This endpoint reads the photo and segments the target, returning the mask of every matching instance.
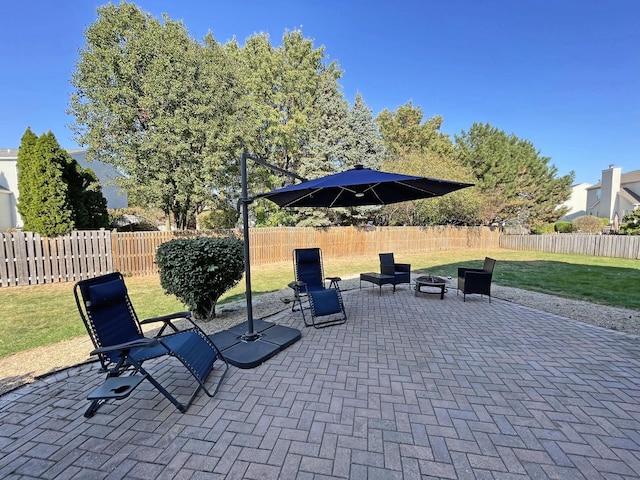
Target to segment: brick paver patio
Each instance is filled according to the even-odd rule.
[[[103,406],[93,418],[85,420],[86,396],[102,379],[96,364],[76,367],[0,397],[0,479],[98,479],[410,479],[619,479],[640,478],[640,339],[498,300],[470,296],[465,303],[451,291],[441,301],[437,295],[416,297],[406,286],[393,293],[372,288],[345,293],[348,323],[321,330],[303,327],[300,315],[286,311],[274,320],[303,329],[303,339],[252,371],[231,367],[227,379],[215,399],[201,395],[184,415],[144,382],[127,400]],[[166,370],[160,376],[178,387],[184,379],[166,361],[156,367]]]

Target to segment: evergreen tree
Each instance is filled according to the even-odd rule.
[[[347,115],[347,133],[345,137],[345,153],[342,170],[350,169],[358,165],[377,170],[381,167],[385,153],[385,148],[377,125],[373,117],[372,111],[367,106],[361,94],[358,92],[355,97],[353,105]],[[366,206],[346,209],[335,209],[335,223],[345,225],[362,223],[375,217],[383,207],[377,206]]]
[[[84,169],[63,149],[59,145],[52,132],[38,137],[28,128],[23,136],[18,156],[18,188],[20,193],[18,210],[23,219],[25,230],[37,232],[43,235],[52,236],[67,233],[73,229],[94,229],[108,227],[109,221],[106,204],[98,179],[90,169]]]
[[[36,196],[38,176],[35,170],[36,166],[33,157],[35,148],[38,138],[28,126],[21,139],[21,144],[18,151],[17,166],[17,175],[19,196],[17,209],[24,222],[31,216],[30,212],[37,208],[34,204]]]
[[[74,217],[75,228],[87,230],[93,229],[106,228],[109,226],[109,215],[107,209],[107,202],[102,193],[102,189],[98,179],[94,172],[88,168],[82,168],[69,154],[66,159],[67,162],[64,171],[64,180],[68,186],[69,200],[72,206]]]
[[[478,189],[485,199],[482,215],[485,223],[504,222],[532,227],[558,220],[565,213],[558,206],[569,198],[574,177],[573,171],[568,175],[557,177],[557,168],[549,163],[550,159],[540,155],[531,142],[520,139],[513,134],[508,134],[488,124],[474,123],[468,132],[463,132],[455,138],[459,157],[462,163],[472,169]]]
[[[39,233],[45,236],[55,236],[65,234],[71,231],[74,227],[72,207],[68,199],[68,187],[64,179],[64,166],[68,153],[61,149],[53,134],[49,132],[38,138],[27,159],[23,158],[23,166],[26,160],[29,164],[21,175],[19,186],[20,196],[19,211],[23,219],[25,230]],[[22,192],[26,192],[27,201],[22,205]],[[26,134],[27,141],[31,141],[33,136]]]
[[[321,76],[318,97],[311,121],[311,135],[307,157],[303,158],[298,172],[305,178],[312,179],[339,172],[345,169],[346,148],[345,139],[348,135],[348,103],[344,98],[334,75],[327,72]],[[335,222],[336,214],[335,210],[324,208],[305,208],[299,210],[296,217],[298,226],[328,226]]]
[[[358,164],[371,169],[380,169],[384,158],[385,148],[378,126],[373,118],[372,112],[366,104],[361,94],[357,92],[353,106],[348,113],[348,131],[345,149],[346,151],[344,168],[352,168]]]

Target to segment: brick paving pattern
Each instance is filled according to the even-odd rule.
[[[441,301],[438,296],[415,296],[406,286],[393,293],[372,288],[349,292],[344,296],[349,319],[346,324],[320,330],[303,327],[300,313],[283,312],[276,322],[303,329],[303,339],[257,368],[245,371],[232,367],[217,397],[199,396],[186,414],[181,414],[145,381],[127,400],[105,404],[92,419],[85,419],[86,395],[102,381],[97,364],[75,367],[0,397],[0,478],[7,479],[373,479],[640,479],[640,338],[592,326],[500,300],[469,296],[465,303],[450,290]],[[161,378],[176,389],[189,380],[167,359],[152,366]]]

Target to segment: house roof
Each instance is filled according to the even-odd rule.
[[[635,170],[630,172],[621,174],[620,183],[621,181],[621,188],[626,184],[640,182],[640,170]],[[597,183],[586,189],[588,190],[592,190],[601,188],[601,179]]]
[[[633,204],[637,204],[640,203],[640,195],[627,188],[622,188],[620,193],[621,197]]]
[[[16,148],[0,148],[0,160],[14,160],[14,162],[17,158],[18,153],[18,149]]]
[[[636,170],[634,171],[629,172],[626,174],[622,174],[621,177],[621,185],[632,183],[640,182],[640,170]]]

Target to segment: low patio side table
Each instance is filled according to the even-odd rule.
[[[374,272],[369,272],[365,273],[360,273],[360,290],[362,287],[362,281],[365,281],[373,283],[379,286],[380,290],[379,295],[381,295],[381,290],[383,285],[389,284],[393,285],[393,293],[395,293],[395,277],[391,275],[386,275]]]

